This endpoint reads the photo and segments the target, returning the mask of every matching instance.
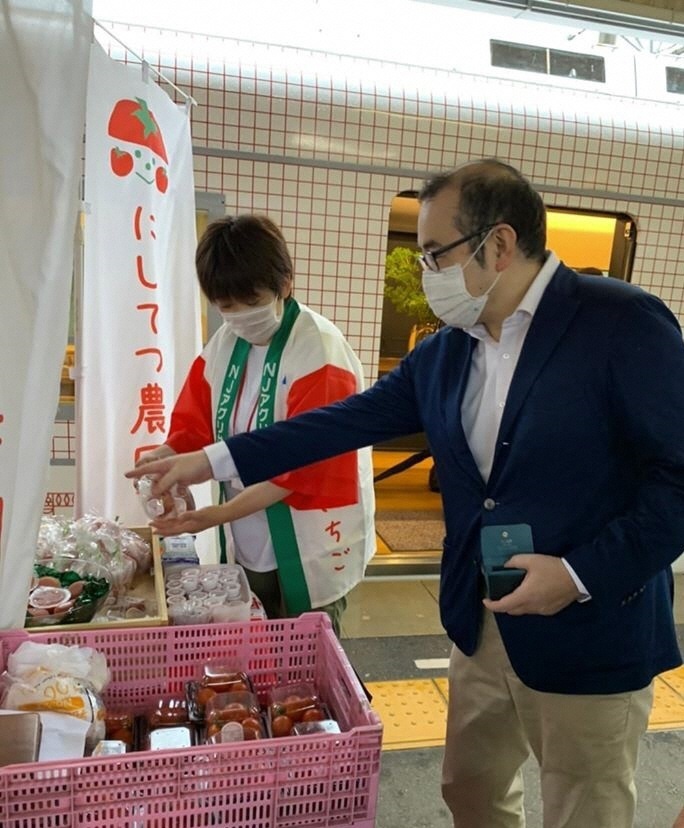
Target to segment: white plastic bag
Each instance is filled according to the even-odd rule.
[[[105,656],[92,648],[75,645],[69,646],[54,643],[44,644],[29,641],[22,643],[7,659],[7,673],[11,679],[25,681],[36,671],[67,676],[82,679],[92,686],[93,690],[100,693],[109,680],[110,676]]]

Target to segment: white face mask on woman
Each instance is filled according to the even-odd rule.
[[[422,277],[422,285],[429,305],[436,316],[446,324],[460,328],[468,328],[474,326],[478,321],[487,301],[489,295],[499,280],[501,273],[499,273],[493,283],[482,295],[475,297],[470,294],[466,287],[464,271],[487,240],[492,231],[491,230],[463,265],[457,264],[439,271],[424,270]]]
[[[251,309],[242,311],[220,311],[221,315],[231,332],[250,343],[256,345],[267,344],[279,328],[282,321],[282,300],[276,296],[273,301],[265,305],[261,305]]]

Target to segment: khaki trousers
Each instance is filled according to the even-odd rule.
[[[600,695],[568,695],[536,692],[525,686],[515,675],[506,654],[492,612],[486,612],[481,644],[473,657],[467,657],[453,646],[449,670],[449,702],[442,784],[443,797],[452,813],[455,828],[524,828],[522,767],[531,749],[540,765],[544,828],[630,828],[633,824],[636,801],[634,778],[640,737],[645,732],[653,698],[652,684],[635,692]]]

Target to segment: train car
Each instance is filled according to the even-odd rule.
[[[397,314],[384,295],[387,252],[399,244],[415,245],[416,192],[427,175],[472,158],[498,157],[521,169],[542,194],[550,210],[550,243],[570,267],[596,267],[606,278],[625,278],[658,295],[684,322],[684,286],[682,271],[684,137],[681,130],[683,97],[675,81],[682,72],[673,53],[626,58],[624,51],[600,52],[600,38],[553,41],[548,34],[529,44],[513,42],[509,19],[462,40],[458,69],[357,57],[115,23],[97,34],[114,59],[135,64],[140,56],[195,100],[192,128],[198,226],[220,213],[266,212],[282,227],[295,259],[296,297],[336,322],[356,350],[371,382],[406,351],[415,319]],[[69,510],[73,504],[73,410],[66,381],[64,399],[56,420],[52,472],[45,511]],[[662,77],[656,100],[634,85],[636,77]],[[420,448],[420,438],[400,448]],[[209,329],[221,321],[209,315]]]

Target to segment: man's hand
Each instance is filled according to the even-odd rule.
[[[138,478],[144,476],[149,476],[156,479],[152,488],[152,495],[158,497],[171,490],[174,484],[189,485],[203,482],[212,479],[212,470],[207,456],[203,450],[184,454],[178,454],[144,464],[126,472],[124,477],[131,478]]]
[[[170,446],[163,444],[153,449],[152,449],[139,457],[135,464],[136,469],[137,468],[163,458],[176,455],[176,453]]]
[[[488,610],[515,615],[531,614],[554,615],[578,599],[580,594],[571,576],[560,558],[541,554],[518,554],[510,558],[504,566],[522,569],[528,571],[521,584],[509,594],[498,600],[483,599],[483,604]]]

